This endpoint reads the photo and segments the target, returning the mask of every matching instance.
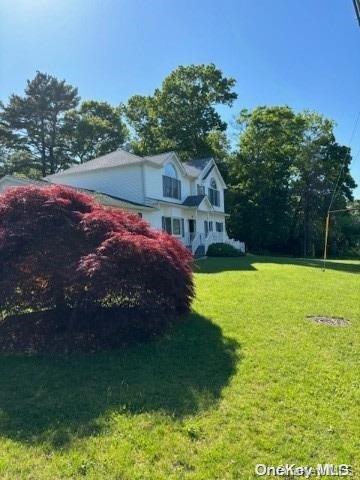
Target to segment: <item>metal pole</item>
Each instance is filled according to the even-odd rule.
[[[323,270],[324,272],[326,267],[327,251],[328,238],[329,226],[330,215],[329,211],[326,218],[325,237],[324,249],[323,264]]]

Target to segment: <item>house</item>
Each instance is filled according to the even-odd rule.
[[[94,159],[83,164],[71,167],[61,172],[48,176],[38,183],[42,185],[49,183],[65,185],[85,191],[97,197],[101,203],[125,209],[141,216],[155,228],[164,230],[178,238],[197,255],[205,254],[209,245],[213,243],[224,242],[244,251],[244,243],[229,239],[226,231],[225,222],[224,193],[226,186],[213,158],[193,160],[186,163],[182,163],[174,151],[152,156],[142,157],[123,150],[118,150],[111,153]],[[9,186],[28,183],[33,181],[7,176],[0,180],[0,192]]]

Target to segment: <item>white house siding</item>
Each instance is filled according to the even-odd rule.
[[[162,229],[162,212],[157,210],[152,212],[147,212],[143,214],[143,219],[147,221],[154,228],[158,229]]]
[[[116,196],[128,200],[141,203],[144,203],[143,179],[142,174],[141,165],[128,165],[119,167],[73,174],[55,176],[51,178],[51,182],[66,185],[98,191],[110,195]]]
[[[170,199],[163,196],[163,169],[158,167],[147,164],[143,165],[144,172],[145,192],[145,196],[152,199],[166,200],[175,203],[182,203],[186,197],[190,195],[190,181],[187,177],[183,176],[180,170],[174,161],[173,165],[177,172],[178,179],[181,181],[181,200],[174,199]]]
[[[188,221],[190,219],[197,220],[196,210],[179,206],[179,207],[171,205],[161,205],[161,210],[151,212],[147,212],[143,214],[143,218],[150,223],[153,228],[162,229],[162,217],[178,218],[184,220],[184,230],[183,235],[179,235],[178,237],[181,241],[188,237],[189,232]],[[204,226],[199,224],[199,228],[202,230],[198,230],[198,224],[197,227],[197,232],[199,233],[204,231]]]
[[[153,227],[158,229],[162,229],[162,217],[167,217],[183,219],[185,220],[192,217],[192,212],[185,208],[173,206],[172,205],[166,206],[162,205],[160,210],[155,211],[150,213],[151,212],[146,212],[143,216],[144,219],[150,223]],[[185,234],[188,231],[186,221],[185,223]]]
[[[219,195],[220,197],[220,206],[214,206],[214,210],[218,212],[224,212],[224,190],[222,186],[222,182],[218,174],[216,169],[214,168],[203,182],[200,183],[204,186],[205,186],[205,193],[208,194],[208,188],[210,188],[210,182],[213,177],[217,183],[218,189],[220,193]]]

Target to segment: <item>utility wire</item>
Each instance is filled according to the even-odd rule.
[[[330,212],[332,205],[334,201],[342,174],[345,167],[345,161],[347,157],[347,155],[340,170],[332,195],[328,209],[328,213]],[[357,115],[353,129],[350,138],[350,140],[348,145],[350,149],[350,147],[353,140],[359,124],[360,118],[360,110]],[[359,152],[360,154],[360,149]]]

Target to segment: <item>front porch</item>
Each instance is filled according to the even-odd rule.
[[[193,255],[206,255],[208,249],[211,244],[218,243],[225,243],[230,245],[239,250],[243,253],[245,253],[245,243],[232,239],[230,239],[226,232],[211,232],[189,233],[185,234],[185,236],[181,238],[181,241],[192,251]]]
[[[160,228],[165,231],[174,236],[186,246],[192,252],[194,256],[205,256],[210,245],[216,243],[226,243],[245,253],[245,243],[228,238],[226,230],[225,220],[227,215],[222,211],[215,211],[207,197],[200,197],[198,204],[194,205],[177,204],[172,202],[157,201],[151,204],[158,210],[144,216],[154,228]]]

